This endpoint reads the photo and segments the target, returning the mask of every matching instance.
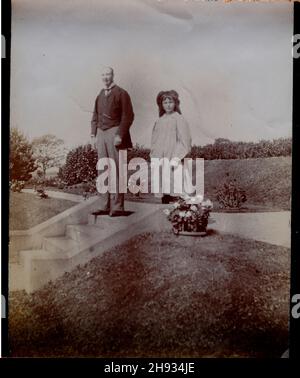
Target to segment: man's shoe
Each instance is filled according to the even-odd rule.
[[[115,217],[124,215],[124,211],[120,210],[115,210],[117,211],[113,211],[109,212],[109,216],[111,217]]]
[[[110,212],[110,210],[103,210],[99,209],[101,210],[97,210],[93,212],[92,211],[92,215],[98,216],[99,215],[108,215]]]

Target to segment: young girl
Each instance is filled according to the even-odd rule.
[[[177,158],[177,166],[175,162],[173,174],[175,173],[176,169],[182,168],[182,159],[191,151],[191,136],[188,124],[181,114],[179,105],[180,103],[178,93],[173,90],[160,92],[157,97],[157,103],[159,110],[159,118],[155,123],[152,133],[151,148],[150,158],[166,158],[170,161],[175,158]],[[174,192],[174,184],[172,188],[172,179],[171,181],[170,190],[165,190],[168,185],[164,185],[164,181],[165,177],[162,177],[162,182],[161,191],[163,195],[162,198],[162,203],[169,203],[173,196],[177,196],[179,194]],[[183,168],[183,179],[189,179],[188,171]]]

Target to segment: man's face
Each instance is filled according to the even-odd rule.
[[[111,70],[107,69],[102,72],[102,80],[105,86],[108,87],[112,84],[113,80],[113,72]]]

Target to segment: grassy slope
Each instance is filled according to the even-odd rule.
[[[246,206],[254,205],[272,208],[273,210],[282,209],[286,210],[290,208],[291,184],[291,157],[276,157],[274,158],[253,159],[233,160],[214,160],[205,162],[205,189],[206,195],[214,200],[215,187],[226,178],[227,172],[236,178],[239,185],[245,189],[248,199]]]
[[[74,202],[65,200],[51,198],[45,199],[40,199],[35,195],[27,193],[20,193],[10,192],[9,222],[10,226],[10,230],[24,230],[34,226],[48,219],[69,208],[75,204]]]
[[[236,160],[209,160],[205,161],[205,196],[214,202],[214,208],[218,209],[215,192],[217,187],[227,178],[227,172],[232,177],[237,179],[237,183],[246,191],[247,199],[245,206],[250,210],[274,211],[290,209],[291,181],[291,157],[276,157],[274,158],[246,159]],[[154,199],[152,195],[143,194],[140,199],[129,193],[126,198],[134,200],[143,200],[153,202],[159,202],[159,199]]]
[[[203,238],[176,236],[169,232],[160,232],[140,235],[92,260],[31,295],[20,292],[10,294],[9,310],[10,345],[13,356],[92,356],[115,357],[199,357],[203,356],[226,357],[280,357],[288,346],[289,251],[285,248],[228,235],[213,234]]]

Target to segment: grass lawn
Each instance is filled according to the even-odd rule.
[[[9,323],[11,356],[92,356],[115,357],[280,357],[288,345],[289,293],[289,272],[290,258],[288,249],[229,235],[212,234],[202,238],[173,235],[170,231],[140,235],[92,260],[84,266],[76,269],[31,295],[20,292],[9,294]]]
[[[217,160],[205,161],[205,191],[208,197],[215,203],[215,189],[225,178],[227,173],[236,178],[239,185],[245,189],[247,197],[247,201],[244,206],[250,209],[261,208],[269,209],[273,211],[286,210],[290,210],[291,188],[291,157],[271,157],[273,158],[249,159],[225,160]]]
[[[242,211],[252,212],[290,210],[291,186],[291,157],[276,157],[274,158],[248,159],[226,160],[205,160],[205,176],[204,180],[205,188],[205,196],[213,201],[214,207],[214,211],[224,211],[219,206],[215,193],[218,185],[226,179],[227,175],[237,179],[237,183],[246,191],[247,201],[243,206]],[[138,197],[130,193],[126,195],[128,200],[158,203],[161,201],[150,194],[142,194]]]
[[[10,192],[9,221],[9,226],[10,230],[26,230],[54,216],[75,205],[76,203],[66,200],[52,198],[44,199],[39,199],[36,195],[28,193],[22,193]]]

